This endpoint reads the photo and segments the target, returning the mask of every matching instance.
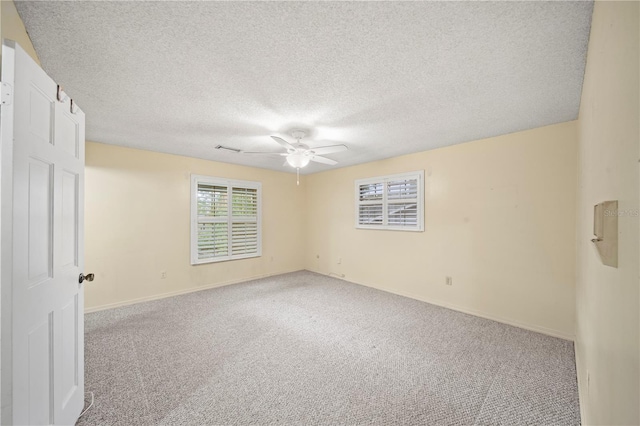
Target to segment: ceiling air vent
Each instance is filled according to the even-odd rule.
[[[239,149],[237,149],[220,145],[218,145],[214,148],[220,150],[232,151],[231,152],[239,153],[242,151]]]

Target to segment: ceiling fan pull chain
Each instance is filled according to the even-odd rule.
[[[299,168],[296,168],[297,172],[297,184],[299,187]]]

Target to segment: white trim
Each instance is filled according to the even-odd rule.
[[[294,272],[301,271],[299,270],[282,271],[237,279],[231,280],[195,287],[148,296],[98,306],[84,309],[84,314],[125,306],[172,297],[191,293],[240,283]]]
[[[435,299],[427,298],[409,293],[393,290],[383,287],[368,285],[346,279],[343,274],[336,274],[331,272],[327,274],[307,269],[303,269],[317,274],[328,276],[332,276],[350,283],[367,287],[409,298],[464,313],[483,318],[524,329],[559,338],[570,341],[575,341],[575,336],[561,331],[535,325],[528,324],[472,309],[465,308]],[[89,313],[161,299],[224,286],[294,272],[302,270],[291,270],[259,275],[255,276],[215,283],[203,286],[170,292],[113,303],[85,309],[84,313]],[[579,359],[576,351],[576,357],[577,365]],[[581,404],[581,414],[583,414],[583,409]]]
[[[424,232],[424,186],[424,170],[417,171],[359,179],[354,181],[355,193],[355,229],[381,230],[403,231],[414,232]],[[379,183],[387,184],[386,182],[405,179],[413,179],[417,178],[418,189],[417,190],[417,227],[387,225],[388,204],[386,186],[386,184],[383,189],[382,200],[378,201],[361,201],[359,196],[360,186],[364,184]],[[382,203],[383,209],[383,225],[364,225],[360,224],[359,217],[359,205],[375,204]]]
[[[384,287],[364,284],[341,277],[337,278],[351,283],[368,287],[409,298],[417,300],[449,309],[479,317],[491,320],[516,327],[563,339],[570,341],[574,341],[575,335],[566,333],[562,331],[548,328],[532,324],[529,324],[480,311],[478,310],[463,307],[436,299],[416,295],[409,292],[398,291]],[[316,271],[310,271],[329,276],[333,273],[325,274]]]
[[[1,324],[0,339],[0,387],[1,401],[0,424],[11,424],[13,417],[13,352],[12,348],[13,330],[12,318],[13,314],[13,187],[14,168],[13,170],[14,148],[13,138],[14,132],[14,103],[0,107],[1,132],[0,139],[0,270],[0,320]],[[9,40],[2,40],[2,62],[15,63],[16,49],[16,42]],[[2,78],[5,83],[15,86],[15,72],[14,67],[6,67],[2,68]]]
[[[190,255],[191,265],[196,265],[242,259],[253,258],[262,256],[262,186],[261,182],[239,180],[208,176],[203,175],[191,174],[190,197]],[[197,204],[195,195],[197,191],[197,186],[200,182],[227,187],[229,195],[232,187],[257,189],[257,249],[256,253],[237,255],[232,254],[227,256],[204,259],[198,259],[197,250],[197,225],[198,221],[197,210]],[[228,223],[229,243],[229,253],[231,250],[231,227],[233,222],[231,219],[231,207],[229,204],[229,217],[224,221]],[[227,198],[231,203],[231,195]]]

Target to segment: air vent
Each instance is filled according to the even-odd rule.
[[[242,151],[239,149],[237,149],[220,145],[217,145],[215,148],[215,149],[231,151],[232,152],[239,153]]]

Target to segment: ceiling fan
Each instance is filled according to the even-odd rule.
[[[286,156],[286,161],[284,165],[289,165],[297,169],[303,168],[308,165],[310,161],[316,162],[329,165],[334,165],[338,162],[320,155],[335,153],[347,150],[347,146],[341,144],[339,145],[324,146],[315,148],[311,148],[307,145],[299,141],[306,136],[306,132],[302,130],[294,130],[291,134],[297,141],[292,144],[277,136],[271,136],[272,139],[286,149],[286,152],[260,152],[240,151],[245,154],[270,155]]]

